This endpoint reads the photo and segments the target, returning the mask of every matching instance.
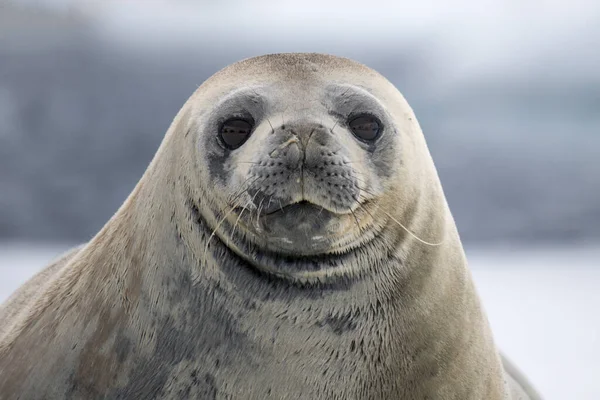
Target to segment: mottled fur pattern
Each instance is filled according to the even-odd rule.
[[[183,107],[175,119],[149,168],[122,207],[89,243],[69,253],[24,286],[0,309],[0,399],[182,399],[501,399],[536,398],[518,377],[506,376],[467,266],[461,243],[420,128],[407,102],[387,80],[366,67],[346,59],[316,54],[285,54],[257,57],[229,66],[206,81]],[[353,202],[323,205],[351,209],[339,217],[327,243],[316,240],[316,248],[330,247],[322,256],[305,247],[303,257],[282,256],[273,251],[282,244],[268,241],[254,221],[261,206],[248,190],[240,203],[249,207],[247,217],[231,211],[231,197],[252,173],[270,174],[276,170],[255,170],[238,155],[264,157],[297,136],[298,151],[309,153],[308,139],[302,132],[302,121],[315,119],[331,133],[323,132],[321,147],[337,145],[341,154],[322,170],[333,188],[335,171],[360,178],[368,191],[353,186],[347,190],[376,203],[376,207],[355,207]],[[281,109],[259,106],[255,112],[265,114],[244,149],[226,161],[208,134],[223,110],[235,109],[240,98],[253,104],[275,97]],[[385,113],[387,147],[383,149],[354,145],[343,126],[333,125],[333,108],[352,104],[354,97],[345,97],[343,85],[352,84],[356,97]],[[436,247],[422,244],[393,221],[392,216],[421,238],[443,242]],[[268,192],[284,200],[293,188]],[[341,171],[343,158],[361,161]],[[266,139],[277,132],[289,139]],[[343,104],[328,103],[327,98],[341,98]],[[316,154],[313,168],[324,166]],[[253,189],[266,192],[265,185]],[[321,193],[316,185],[310,193]],[[329,193],[342,194],[338,188]]]

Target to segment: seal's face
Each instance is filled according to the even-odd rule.
[[[216,205],[215,217],[227,220],[231,230],[221,230],[227,241],[239,236],[264,250],[288,257],[301,257],[344,253],[371,240],[382,226],[376,209],[400,161],[400,143],[395,123],[382,103],[368,88],[352,80],[308,71],[304,71],[277,79],[265,74],[241,79],[228,90],[217,93],[209,107],[198,119],[200,161],[205,164],[207,188]]]

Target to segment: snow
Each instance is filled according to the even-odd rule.
[[[565,399],[592,400],[600,399],[600,339],[600,289],[600,247],[563,247],[531,249],[467,249],[471,269],[499,346],[525,373],[547,400],[561,400]],[[0,244],[0,301],[5,300],[10,293],[48,262],[70,246],[63,245],[11,244]]]
[[[470,265],[498,344],[508,356],[518,364],[546,399],[600,399],[600,366],[598,362],[600,358],[600,290],[600,249],[586,248],[548,249],[509,251],[479,251],[468,252]]]

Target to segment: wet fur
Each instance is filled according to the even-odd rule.
[[[25,285],[0,310],[0,399],[181,398],[224,399],[516,399],[523,381],[506,376],[472,280],[457,231],[420,129],[409,106],[391,84],[372,70],[348,60],[313,53],[265,56],[240,62],[224,69],[204,83],[179,112],[149,168],[122,207],[88,244],[70,253]],[[423,238],[444,240],[440,246],[424,246],[383,214],[373,211],[380,224],[372,239],[320,262],[314,257],[317,272],[294,275],[293,270],[278,270],[284,259],[261,253],[258,240],[242,228],[238,238],[230,233],[236,219],[225,217],[227,200],[214,188],[210,169],[198,160],[197,126],[213,102],[237,87],[255,82],[312,80],[315,75],[342,82],[358,82],[372,89],[401,128],[403,159],[380,161],[397,165],[378,205]]]

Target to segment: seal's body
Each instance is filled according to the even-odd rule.
[[[506,375],[470,275],[457,231],[420,129],[408,104],[387,80],[366,67],[349,60],[317,54],[279,54],[245,60],[220,71],[204,83],[179,112],[146,173],[119,211],[89,243],[69,253],[14,294],[0,311],[0,398],[71,398],[376,399],[492,399],[537,398],[516,375]]]

